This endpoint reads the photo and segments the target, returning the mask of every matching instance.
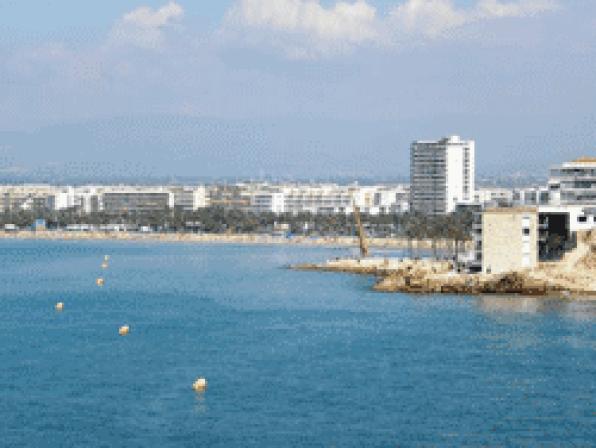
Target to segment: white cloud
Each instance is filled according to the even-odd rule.
[[[430,37],[436,36],[444,32],[445,30],[457,28],[465,24],[468,20],[468,16],[467,11],[456,9],[450,0],[408,0],[408,1],[393,8],[390,13],[388,19],[390,32],[394,32],[404,35],[421,34]]]
[[[109,41],[114,44],[129,44],[143,48],[150,49],[158,49],[163,46],[165,38],[164,29],[173,25],[181,19],[184,13],[183,9],[177,2],[172,1],[167,4],[155,10],[149,7],[143,6],[126,13],[122,18],[118,20],[112,29]]]
[[[556,0],[526,0],[505,2],[497,0],[480,0],[476,8],[476,19],[489,18],[524,17],[528,17],[542,13],[557,10],[559,6]]]
[[[350,3],[342,1],[337,2],[333,7],[326,8],[320,4],[318,0],[238,0],[226,15],[225,26],[228,31],[239,31],[258,30],[268,33],[273,33],[275,38],[280,39],[288,54],[296,56],[314,56],[332,51],[344,51],[356,45],[378,41],[380,37],[378,33],[376,9],[363,0]]]
[[[261,44],[265,43],[280,48],[290,57],[314,57],[333,52],[344,52],[362,45],[382,45],[389,46],[402,45],[409,40],[423,38],[427,39],[448,38],[453,32],[471,23],[504,18],[520,18],[558,9],[558,0],[477,0],[472,7],[458,8],[452,0],[406,0],[393,6],[385,17],[378,16],[376,9],[365,0],[340,1],[329,7],[323,6],[319,0],[237,0],[228,11],[223,28],[225,32],[245,41]]]
[[[398,36],[423,36],[428,38],[449,37],[449,33],[465,25],[477,22],[505,18],[522,18],[554,10],[559,7],[555,0],[521,0],[504,2],[499,0],[480,0],[471,8],[457,8],[451,0],[410,0],[393,8],[390,13],[389,20],[392,31]]]

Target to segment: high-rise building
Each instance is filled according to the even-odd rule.
[[[474,201],[475,177],[475,142],[471,140],[463,140],[458,136],[450,136],[437,141],[416,141],[412,143],[410,155],[410,178],[411,182],[410,207],[412,211],[432,215],[451,213],[455,210],[457,204],[468,203]]]

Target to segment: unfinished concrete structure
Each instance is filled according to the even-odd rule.
[[[482,216],[482,233],[480,250],[481,254],[482,273],[501,273],[533,268],[537,266],[538,260],[538,212],[536,208],[526,207],[518,208],[497,208],[485,210]]]

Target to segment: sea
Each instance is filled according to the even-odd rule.
[[[443,447],[447,446],[528,447],[596,447],[596,302],[505,296],[406,295],[374,292],[372,277],[333,273],[301,272],[287,269],[293,263],[314,262],[353,254],[353,249],[287,246],[87,241],[1,240],[0,245],[0,446],[13,447],[352,447]],[[196,378],[206,378],[208,388],[197,392],[191,387]],[[118,329],[128,324],[129,335],[119,336]],[[54,310],[57,302],[65,303],[62,311]],[[108,268],[100,266],[108,254]]]

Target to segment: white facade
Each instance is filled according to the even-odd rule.
[[[35,185],[0,186],[0,213],[12,210],[56,210],[75,209],[81,213],[142,211],[174,208],[185,211],[193,211],[211,204],[221,206],[256,212],[330,214],[352,214],[354,205],[358,206],[362,212],[372,215],[407,212],[409,205],[409,187],[405,185],[383,185],[361,186],[357,184],[346,185],[330,184],[288,184],[240,183],[228,186],[212,186],[208,189],[204,186],[152,186],[106,185],[63,186]]]
[[[278,192],[259,191],[253,193],[250,197],[250,210],[256,213],[262,213],[267,212],[279,214],[285,212],[285,200],[284,193]]]
[[[348,186],[340,186],[332,184],[321,184],[319,185],[297,185],[286,187],[282,189],[285,195],[285,208],[287,212],[295,214],[308,212],[314,214],[351,213],[353,208],[354,192],[352,187]]]
[[[50,197],[55,194],[56,191],[54,187],[48,185],[28,184],[23,185],[12,185],[0,186],[0,211],[5,212],[12,211],[42,209],[48,208],[51,201]]]
[[[71,208],[75,206],[75,189],[72,187],[62,187],[58,188],[57,187],[55,192],[49,196],[48,207],[49,209],[58,211]]]
[[[535,187],[517,188],[513,190],[513,204],[517,206],[529,206],[548,205],[550,202],[550,193],[548,188],[540,186],[541,187]]]
[[[477,188],[474,194],[474,202],[479,204],[485,207],[492,207],[497,206],[503,204],[513,204],[513,199],[514,193],[512,189],[502,188]]]
[[[552,205],[596,205],[596,158],[592,157],[584,157],[574,161],[564,163],[557,167],[551,169],[549,184]]]
[[[194,211],[207,206],[207,198],[205,186],[187,186],[185,187],[170,187],[170,191],[174,194],[174,207],[180,210],[187,211]]]
[[[541,214],[568,214],[569,232],[586,231],[591,230],[596,228],[596,207],[589,206],[569,205],[552,205],[548,206],[540,206],[538,209]]]
[[[243,186],[241,196],[247,197],[248,210],[255,212],[289,213],[294,214],[304,213],[319,214],[349,214],[353,212],[354,205],[358,206],[362,212],[374,215],[382,213],[397,213],[407,211],[409,194],[408,188],[402,185],[386,186],[381,185],[377,186],[340,185],[334,184],[276,185],[258,184],[259,189],[249,185]]]
[[[463,140],[458,136],[452,136],[436,141],[417,141],[412,143],[410,155],[410,170],[411,192],[410,207],[412,211],[427,214],[445,214],[455,211],[456,205],[470,203],[474,201],[475,181],[475,142],[471,140]]]

